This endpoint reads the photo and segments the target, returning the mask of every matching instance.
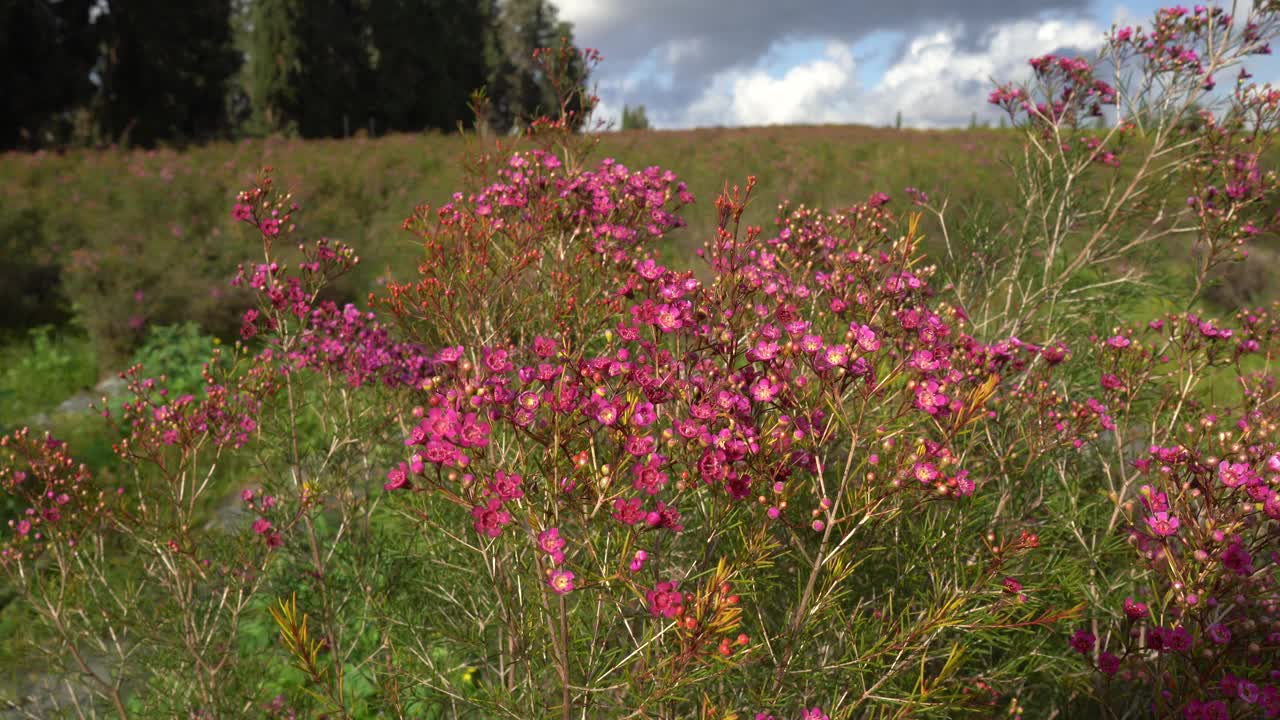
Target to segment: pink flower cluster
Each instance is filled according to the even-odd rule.
[[[97,486],[89,470],[70,455],[66,443],[46,434],[40,438],[32,437],[29,429],[23,428],[0,438],[0,486],[6,494],[18,501],[18,515],[8,523],[12,533],[0,546],[0,566],[38,559],[51,543],[73,548],[86,533],[93,533],[113,513],[117,494],[105,491]]]

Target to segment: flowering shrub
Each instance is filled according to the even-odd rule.
[[[323,290],[357,266],[355,250],[337,241],[297,242],[299,204],[267,175],[237,197],[231,216],[261,243],[262,258],[243,266],[233,283],[259,300],[241,319],[240,344],[205,367],[201,393],[176,394],[135,366],[126,374],[133,399],[104,413],[123,437],[115,449],[135,474],[117,487],[99,485],[58,440],[9,435],[0,481],[24,506],[0,554],[6,578],[54,639],[35,643],[123,716],[496,716],[844,718],[886,713],[949,717],[1056,707],[1187,718],[1280,714],[1276,569],[1280,466],[1271,362],[1279,327],[1266,310],[1243,311],[1231,325],[1186,312],[1114,329],[1100,301],[1124,277],[1083,276],[1190,227],[1199,252],[1187,303],[1195,301],[1214,268],[1261,228],[1270,227],[1274,180],[1262,161],[1277,103],[1270,90],[1242,86],[1192,129],[1183,116],[1228,65],[1263,48],[1276,29],[1276,9],[1259,6],[1242,26],[1216,10],[1160,11],[1152,31],[1116,29],[1106,48],[1114,79],[1083,59],[1036,58],[1033,87],[1000,86],[992,96],[1026,133],[1023,212],[999,232],[1008,247],[954,243],[945,210],[914,189],[906,213],[884,192],[837,211],[782,204],[768,230],[742,221],[757,181],[727,188],[714,202],[717,230],[700,251],[703,268],[672,268],[660,249],[695,199],[671,171],[589,161],[590,139],[572,134],[580,117],[534,122],[530,150],[497,149],[473,159],[477,184],[440,208],[419,207],[407,223],[424,247],[416,281],[390,284],[367,311],[325,300]],[[928,264],[915,205],[938,216],[951,266]],[[234,519],[224,528],[202,523],[202,507],[232,479]],[[1159,77],[1181,110],[1152,112],[1152,94],[1132,79]],[[1117,108],[1125,116],[1111,131],[1083,130],[1083,120]],[[1173,227],[1161,213],[1171,193],[1182,193]]]

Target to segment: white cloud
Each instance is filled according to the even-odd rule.
[[[855,64],[850,47],[837,43],[830,43],[822,58],[790,68],[778,78],[761,69],[723,73],[713,80],[713,89],[701,97],[689,109],[680,124],[764,125],[771,124],[789,124],[825,121],[814,119],[829,117],[829,106],[833,99],[845,96],[856,90]]]
[[[853,0],[646,0],[555,0],[561,17],[574,23],[575,39],[581,46],[598,48],[606,59],[597,72],[601,94],[616,106],[644,104],[655,121],[682,126],[695,111],[709,122],[764,122],[801,116],[837,119],[853,110],[849,103],[839,103],[856,84],[847,60],[821,49],[834,47],[853,51],[863,83],[875,82],[889,55],[903,47],[886,48],[885,38],[932,34],[940,28],[967,28],[974,31],[948,40],[960,51],[970,50],[981,29],[1017,20],[1093,16],[1090,0]],[[873,60],[860,52],[872,46]]]
[[[651,113],[659,126],[803,124],[846,123],[890,124],[899,110],[908,126],[931,127],[964,124],[975,111],[981,117],[994,118],[985,102],[993,80],[1023,79],[1028,76],[1027,59],[1059,47],[1093,50],[1101,45],[1104,30],[1090,19],[1019,21],[997,24],[970,48],[964,45],[962,27],[955,25],[919,34],[908,41],[903,52],[872,88],[859,85],[853,44],[830,42],[821,57],[793,66],[780,75],[765,68],[721,71],[714,76],[708,88],[686,109]]]

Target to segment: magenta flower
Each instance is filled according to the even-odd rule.
[[[801,713],[800,720],[829,720],[829,716],[822,711],[820,707],[815,706],[815,707],[807,709],[803,709]]]
[[[390,491],[413,488],[409,476],[409,468],[407,464],[402,461],[399,466],[388,471],[387,476],[387,481],[384,485],[384,490]]]
[[[533,350],[539,357],[548,358],[553,357],[559,350],[559,345],[554,339],[538,336],[533,340]]]
[[[854,332],[855,339],[858,347],[864,352],[873,352],[879,349],[881,344],[874,330],[868,326],[864,325],[851,325],[850,329]]]
[[[1254,570],[1252,555],[1244,547],[1242,542],[1237,537],[1222,554],[1222,561],[1226,567],[1242,577],[1246,577],[1253,574]]]
[[[643,567],[648,558],[648,553],[643,549],[637,550],[633,558],[629,564],[629,569],[633,572],[639,572]]]
[[[917,387],[915,402],[917,408],[933,416],[945,411],[950,401],[949,397],[943,394],[940,384],[933,380],[929,380]]]
[[[555,593],[559,595],[566,595],[574,589],[574,581],[575,575],[571,571],[559,569],[552,572],[548,580],[548,584]]]
[[[1137,602],[1131,597],[1124,600],[1123,606],[1126,616],[1131,620],[1135,621],[1145,618],[1149,613],[1148,607],[1145,603]]]
[[[1232,463],[1226,460],[1222,460],[1218,466],[1218,473],[1220,481],[1226,486],[1233,488],[1249,483],[1254,479],[1254,475],[1251,469],[1247,464],[1241,463]]]
[[[550,555],[554,564],[559,565],[563,563],[564,559],[563,549],[567,544],[567,540],[559,535],[559,529],[554,527],[546,530],[539,534],[537,539],[539,548]]]
[[[458,442],[462,447],[475,448],[482,448],[488,445],[491,428],[490,424],[479,420],[474,412],[466,415],[458,432]]]
[[[618,521],[626,525],[633,525],[644,520],[647,515],[642,506],[642,500],[638,498],[625,499],[621,498],[617,498],[614,502],[614,509],[612,515]]]
[[[1146,521],[1155,535],[1162,537],[1167,537],[1176,534],[1180,523],[1176,516],[1173,516],[1166,512],[1158,512],[1146,519]]]
[[[650,495],[656,494],[668,483],[668,475],[660,469],[666,459],[661,454],[653,454],[644,463],[638,463],[632,467],[633,481],[633,487]]]
[[[918,462],[913,466],[912,473],[915,478],[923,484],[929,484],[935,481],[940,476],[934,464],[927,462]]]
[[[280,234],[280,222],[275,219],[266,219],[260,223],[259,227],[263,235],[270,237],[274,237]]]
[[[1081,654],[1087,654],[1093,650],[1096,642],[1096,638],[1093,634],[1083,630],[1078,630],[1073,635],[1070,641],[1072,649]]]
[[[633,426],[642,428],[653,424],[657,418],[656,410],[653,404],[646,401],[641,401],[636,404],[631,417],[630,421]]]
[[[248,204],[238,203],[233,207],[232,217],[237,221],[249,221],[252,217],[252,208]]]
[[[766,403],[771,401],[776,398],[781,387],[778,383],[771,382],[768,378],[761,378],[752,385],[750,393],[753,400],[762,403]]]
[[[490,537],[496,537],[500,535],[503,527],[511,521],[511,517],[509,513],[502,509],[501,501],[495,498],[490,500],[485,505],[477,506],[472,509],[472,515],[475,521],[474,526],[477,532]]]
[[[678,582],[674,581],[658,582],[653,588],[645,593],[649,610],[653,616],[658,617],[673,618],[683,613],[683,596],[678,590]]]
[[[509,474],[499,469],[489,484],[489,489],[502,503],[524,497],[521,475]]]

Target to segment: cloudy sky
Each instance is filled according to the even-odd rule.
[[[976,110],[980,121],[998,117],[984,102],[992,80],[1026,78],[1028,58],[1050,52],[1085,54],[1098,47],[1111,24],[1147,24],[1156,7],[1175,4],[1174,0],[754,0],[556,0],[562,18],[573,22],[578,45],[599,49],[606,59],[595,75],[604,118],[617,120],[624,104],[644,106],[652,126],[664,128],[782,124],[862,123],[888,126],[901,110],[904,126],[931,127],[966,125]],[[1257,66],[1258,79],[1280,78],[1280,58],[1273,56]]]

